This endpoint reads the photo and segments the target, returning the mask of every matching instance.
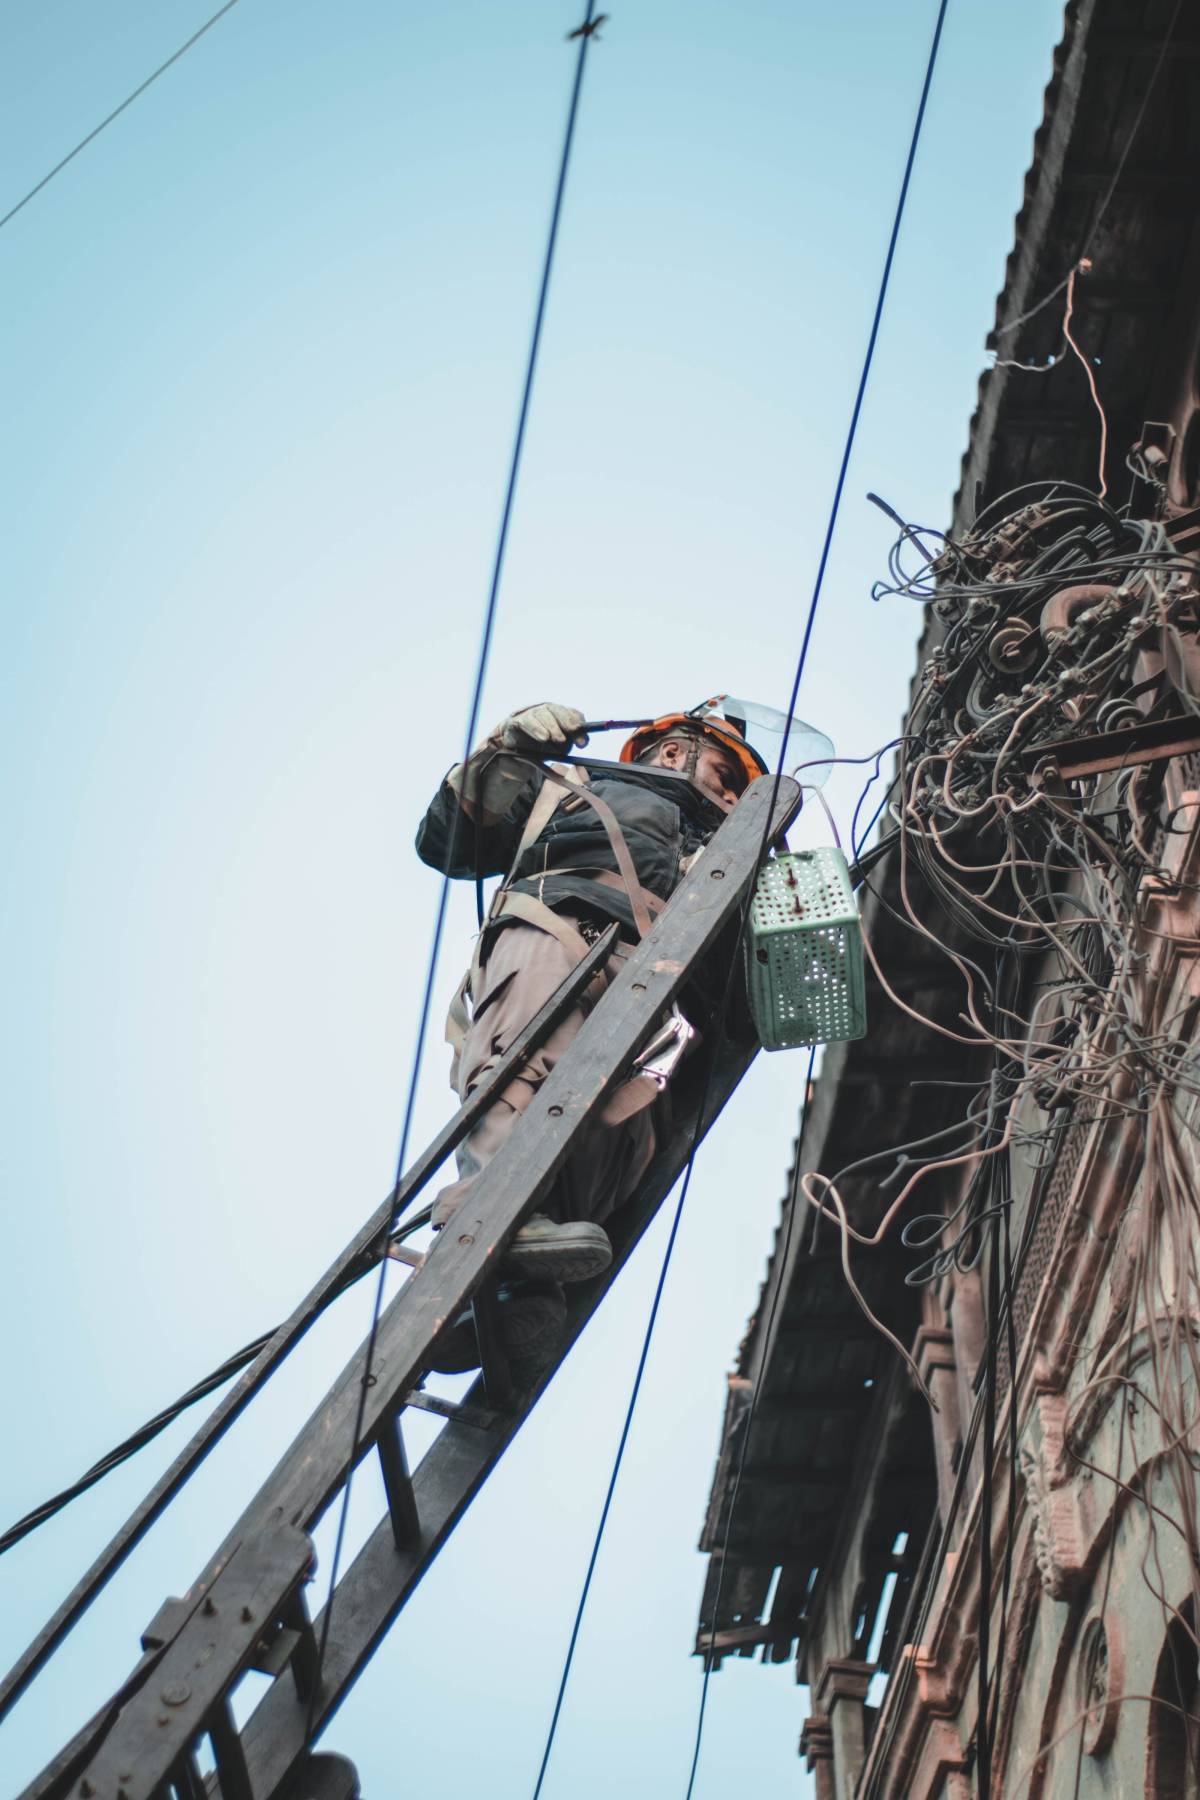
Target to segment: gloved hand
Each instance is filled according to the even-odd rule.
[[[500,723],[489,735],[487,743],[490,747],[517,750],[532,750],[536,752],[563,753],[573,744],[585,745],[588,737],[579,731],[584,722],[584,715],[576,709],[553,703],[541,703],[515,712]]]
[[[486,825],[506,816],[534,775],[526,758],[530,754],[552,756],[565,752],[572,744],[586,744],[587,736],[579,731],[585,716],[575,709],[551,703],[543,703],[517,711],[497,725],[465,763],[452,769],[446,779],[469,814]]]

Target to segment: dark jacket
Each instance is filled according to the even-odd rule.
[[[593,772],[589,787],[616,815],[642,885],[665,900],[681,879],[681,863],[710,839],[725,815],[688,781],[669,772],[633,767]],[[631,911],[623,893],[587,877],[590,870],[616,871],[616,862],[606,831],[595,811],[586,802],[572,799],[559,806],[514,873],[513,888],[533,895],[555,909],[583,908],[590,914],[617,920],[625,936],[636,937]],[[424,863],[455,878],[471,879],[508,874],[528,815],[543,782],[540,771],[533,771],[507,815],[497,824],[480,826],[463,812],[453,789],[444,782],[418,829],[416,848]]]

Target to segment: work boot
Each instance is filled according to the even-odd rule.
[[[552,1281],[516,1281],[501,1283],[497,1290],[497,1325],[503,1348],[512,1365],[540,1364],[547,1359],[566,1323],[566,1306],[562,1288]],[[433,1372],[452,1374],[464,1373],[481,1366],[473,1309],[467,1308],[446,1328],[437,1343],[430,1366]]]
[[[589,1222],[556,1223],[544,1215],[533,1214],[511,1240],[503,1260],[503,1268],[528,1277],[542,1277],[567,1284],[587,1280],[604,1272],[612,1261],[612,1248],[606,1232],[597,1224]]]

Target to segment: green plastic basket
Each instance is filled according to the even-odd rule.
[[[761,869],[751,904],[745,939],[745,967],[750,1006],[764,1050],[856,1039],[865,1034],[866,1022],[862,937],[845,858],[839,849],[825,848],[777,855]]]

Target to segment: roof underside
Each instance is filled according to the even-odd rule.
[[[1200,143],[1200,16],[1171,0],[1070,0],[990,344],[1001,358],[1043,364],[1062,349],[1066,275],[1085,254],[1093,266],[1075,280],[1073,334],[1090,357],[1108,418],[1107,478],[1116,505],[1129,497],[1126,452],[1164,400],[1180,295],[1196,288],[1195,191]],[[759,1305],[740,1348],[701,1545],[711,1556],[701,1614],[701,1645],[716,1628],[724,1651],[786,1659],[804,1632],[855,1505],[851,1498],[881,1431],[894,1356],[847,1290],[835,1241],[824,1235],[813,1244],[811,1216],[801,1200],[792,1227],[794,1168]],[[916,1025],[868,982],[869,1036],[828,1050],[796,1151],[798,1167],[831,1175],[852,1162],[938,1129],[961,1113],[962,1090],[920,1081],[963,1081],[962,1053]],[[983,374],[955,509],[954,530],[969,527],[979,508],[1025,482],[1046,478],[1096,486],[1101,425],[1080,363],[1070,352],[1046,373],[997,366]],[[952,1018],[961,1003],[940,949],[895,924],[899,874],[894,855],[881,868],[863,910],[872,941],[902,995],[926,1016]],[[871,1535],[887,1547],[933,1505],[928,1428],[914,1424],[874,1466]],[[870,1305],[893,1330],[910,1339],[917,1321],[914,1291],[902,1280],[914,1254],[900,1252],[894,1234],[880,1253],[855,1250],[854,1273]],[[872,1226],[887,1201],[878,1184],[891,1162],[838,1184],[857,1223]],[[748,1445],[743,1439],[750,1394],[761,1369],[759,1396]],[[1158,63],[1173,12],[1177,14],[1169,49]],[[919,1210],[937,1210],[928,1183]],[[765,1620],[768,1589],[781,1569]]]

